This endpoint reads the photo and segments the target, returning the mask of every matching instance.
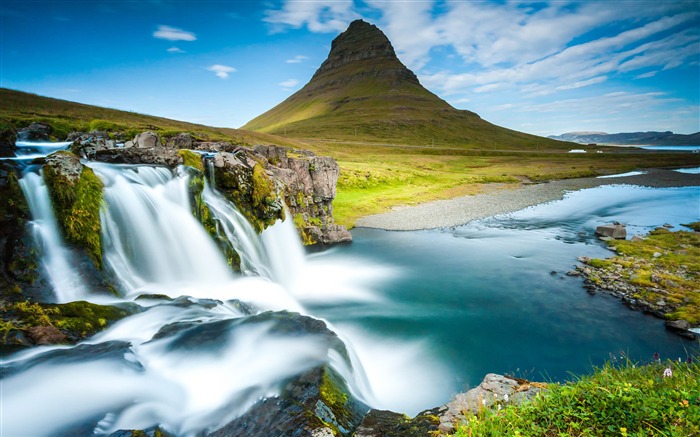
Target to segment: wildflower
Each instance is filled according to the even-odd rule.
[[[668,377],[672,377],[673,376],[671,368],[669,367],[664,370],[663,376],[664,378]]]
[[[508,402],[509,400],[509,396],[507,393],[505,394],[504,395],[505,402]]]
[[[686,408],[690,405],[689,404],[688,400],[685,399],[682,401],[678,403],[682,406],[680,407]]]
[[[692,360],[693,360],[691,356],[688,356],[686,361],[687,361],[688,364],[692,364]]]
[[[660,360],[660,356],[658,352],[655,352],[653,355],[653,357],[654,361],[658,361]]]

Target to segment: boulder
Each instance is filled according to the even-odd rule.
[[[193,138],[191,134],[184,132],[186,133],[180,133],[174,136],[169,138],[166,142],[166,147],[178,149],[192,149],[193,142]]]
[[[124,147],[127,148],[135,147],[140,148],[148,148],[161,147],[160,139],[156,133],[149,131],[143,132],[135,136],[134,139],[125,143]]]
[[[73,144],[69,147],[74,154],[87,158],[93,158],[97,151],[112,149],[116,148],[116,141],[109,139],[108,132],[98,131],[91,131],[93,132],[80,134],[78,137],[73,139]],[[69,135],[69,138],[74,137],[74,135]]]
[[[53,132],[53,128],[49,124],[45,123],[33,123],[28,126],[24,128],[18,130],[17,139],[21,141],[50,141],[50,137]]]
[[[607,225],[602,225],[597,227],[594,233],[600,237],[607,237],[615,239],[626,239],[627,233],[625,225],[617,224],[609,224]]]
[[[688,321],[684,320],[677,320],[673,321],[667,321],[665,325],[667,329],[676,333],[677,334],[689,339],[693,340],[696,338],[695,334],[691,331],[692,325]]]
[[[74,154],[66,152],[56,152],[47,156],[45,160],[44,170],[56,175],[61,178],[61,182],[67,182],[71,185],[75,185],[79,180],[83,170],[83,166],[80,162],[80,159]]]
[[[519,404],[534,399],[536,395],[546,389],[546,384],[528,381],[523,379],[494,374],[487,374],[479,386],[464,393],[458,394],[453,401],[441,407],[439,415],[440,419],[440,430],[445,433],[454,432],[455,424],[466,419],[465,413],[475,414],[486,408],[491,408],[495,405],[510,404]]]

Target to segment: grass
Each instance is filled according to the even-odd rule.
[[[619,365],[610,363],[598,368],[590,375],[578,377],[572,381],[561,385],[552,384],[547,392],[539,394],[533,401],[517,406],[509,405],[493,410],[485,410],[469,417],[467,422],[458,426],[454,437],[499,436],[692,436],[700,434],[700,366],[697,360],[691,362],[657,361],[642,365],[626,361]]]
[[[633,153],[626,149],[606,148],[604,153],[572,154],[556,152],[481,151],[440,148],[395,147],[376,145],[349,145],[342,142],[314,142],[316,153],[333,156],[339,163],[341,171],[334,203],[334,216],[336,223],[351,227],[359,217],[384,212],[398,205],[410,205],[429,201],[476,194],[488,190],[513,187],[522,181],[541,182],[558,179],[598,176],[604,174],[619,173],[641,168],[700,164],[700,155],[645,152]]]

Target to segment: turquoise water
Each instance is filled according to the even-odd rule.
[[[624,355],[639,361],[650,360],[655,351],[666,357],[685,359],[689,350],[697,351],[698,345],[666,331],[661,320],[629,309],[616,299],[603,294],[589,295],[583,287],[583,279],[564,275],[576,265],[578,256],[605,257],[613,255],[592,235],[596,226],[616,220],[627,224],[629,235],[646,232],[667,222],[675,226],[695,220],[700,216],[700,198],[697,187],[687,188],[655,189],[619,185],[599,187],[572,193],[562,200],[451,229],[410,232],[393,232],[361,228],[353,230],[354,243],[313,256],[312,260],[333,260],[348,263],[358,258],[394,273],[370,286],[377,300],[342,304],[317,304],[311,308],[313,313],[330,321],[343,332],[361,332],[377,344],[396,349],[406,364],[405,344],[419,345],[407,356],[410,360],[422,362],[422,368],[436,378],[437,397],[447,401],[452,394],[478,384],[487,372],[504,373],[537,380],[566,380],[573,373],[585,373],[606,360]],[[410,373],[404,376],[406,385],[414,383]]]

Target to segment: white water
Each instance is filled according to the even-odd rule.
[[[188,192],[189,178],[183,168],[178,169],[89,163],[105,184],[105,206],[101,212],[104,264],[113,272],[123,298],[110,298],[113,303],[136,301],[144,309],[75,347],[48,346],[18,353],[3,360],[1,435],[54,435],[71,431],[78,423],[94,427],[96,435],[105,435],[120,429],[142,429],[159,424],[177,435],[188,436],[223,425],[244,412],[261,397],[276,395],[286,379],[326,362],[342,375],[355,395],[371,405],[416,413],[415,400],[436,389],[427,383],[433,376],[417,358],[422,346],[395,343],[390,347],[372,349],[355,327],[347,327],[348,335],[338,332],[348,348],[349,362],[322,333],[305,331],[303,323],[291,334],[284,324],[299,317],[277,319],[261,312],[289,310],[309,315],[304,303],[344,303],[356,301],[378,301],[371,288],[396,274],[392,269],[348,259],[340,263],[325,261],[322,255],[307,259],[291,220],[274,225],[259,236],[227,200],[206,186],[203,195],[221,231],[241,253],[243,275],[232,273],[214,242],[192,215]],[[29,172],[21,182],[32,207],[33,222],[45,253],[43,257],[59,301],[101,300],[82,286],[53,219],[47,191],[39,174]],[[157,293],[180,299],[173,301],[135,298],[143,294]],[[391,365],[374,364],[366,376],[360,358]],[[254,316],[243,313],[237,301],[253,306]],[[412,377],[414,384],[406,384],[403,375]],[[360,355],[350,347],[358,343]]]
[[[43,267],[53,287],[57,302],[68,302],[77,300],[87,292],[79,273],[74,267],[76,263],[74,255],[65,245],[58,229],[47,187],[41,175],[36,173],[30,172],[20,180],[20,185],[28,203],[33,220],[31,221],[32,233],[37,247],[39,248]]]
[[[65,149],[73,143],[71,142],[38,142],[16,141],[15,146],[16,147],[15,152],[16,156],[15,160],[30,160],[46,156],[53,152]]]

